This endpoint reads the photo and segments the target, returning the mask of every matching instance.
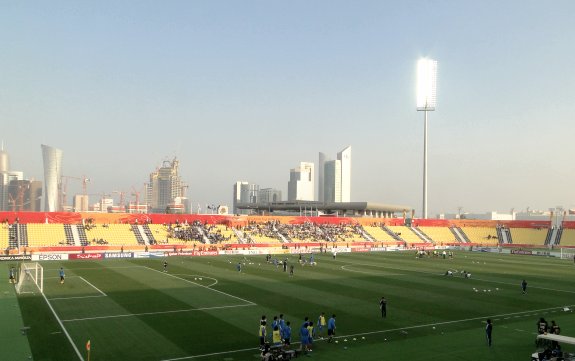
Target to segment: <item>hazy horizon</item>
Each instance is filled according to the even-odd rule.
[[[89,195],[140,189],[161,162],[177,156],[192,204],[232,204],[232,185],[239,180],[281,190],[285,200],[290,169],[305,160],[317,164],[319,151],[333,158],[344,147],[352,145],[351,201],[410,205],[421,215],[423,130],[423,114],[415,109],[415,64],[421,56],[438,60],[437,110],[429,113],[429,217],[441,213],[474,212],[545,209],[559,205],[575,209],[574,124],[575,73],[570,68],[575,54],[575,28],[572,24],[574,1],[443,1],[241,1],[173,1],[165,2],[146,1],[50,2],[49,3],[0,1],[0,117],[4,147],[10,156],[11,169],[22,171],[27,179],[43,180],[41,143],[63,150],[63,175],[90,178]],[[68,184],[69,195],[82,192],[79,180]]]

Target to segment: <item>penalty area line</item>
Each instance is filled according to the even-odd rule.
[[[165,272],[160,271],[150,267],[144,266],[142,267],[158,273],[163,274],[167,276],[175,278],[194,285],[225,295],[242,301],[247,303],[251,305],[256,305],[255,303],[245,299],[241,298],[213,288],[205,286],[200,284],[172,274]]]
[[[207,311],[211,310],[232,308],[243,307],[255,306],[257,304],[245,304],[243,305],[238,305],[220,306],[197,308],[193,308],[176,310],[149,312],[129,314],[124,314],[103,316],[89,317],[85,318],[67,319],[62,320],[62,322],[70,322],[85,321],[106,319],[115,318],[132,317],[152,315],[168,314],[175,313],[180,313],[198,311]]]

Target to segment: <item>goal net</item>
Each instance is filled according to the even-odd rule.
[[[18,274],[18,279],[16,285],[16,290],[18,294],[29,293],[35,293],[38,291],[43,294],[43,268],[37,261],[32,263],[22,263],[20,266],[20,270]]]
[[[561,248],[561,258],[564,259],[570,259],[572,260],[575,256],[575,248]]]

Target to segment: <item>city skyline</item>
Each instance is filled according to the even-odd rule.
[[[574,54],[575,32],[570,16],[575,9],[572,1],[555,1],[546,5],[536,1],[477,2],[465,1],[440,2],[323,1],[313,2],[265,3],[257,1],[212,3],[176,1],[169,4],[109,2],[71,4],[59,1],[43,4],[8,2],[0,3],[0,41],[4,49],[0,62],[0,112],[5,150],[10,154],[11,169],[23,172],[26,179],[44,180],[43,161],[37,145],[48,144],[63,151],[62,175],[90,178],[88,193],[99,194],[143,188],[151,169],[176,156],[181,161],[181,179],[189,185],[188,194],[192,204],[232,204],[229,185],[241,178],[287,192],[286,171],[302,160],[316,159],[318,148],[333,155],[341,144],[354,144],[352,200],[411,205],[420,214],[422,164],[422,120],[416,109],[416,62],[424,56],[438,60],[437,107],[429,121],[429,215],[458,212],[459,207],[471,212],[547,209],[558,205],[575,209],[575,169],[569,161],[573,153],[575,76],[569,69]],[[80,181],[69,183],[69,194],[82,193]]]

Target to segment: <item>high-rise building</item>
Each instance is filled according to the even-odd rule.
[[[259,190],[258,195],[258,203],[267,203],[278,202],[282,201],[282,194],[281,190],[270,188],[264,188]]]
[[[0,210],[5,211],[41,211],[42,184],[40,181],[24,180],[23,172],[19,171],[11,171],[10,166],[8,153],[3,150],[3,142],[0,151]]]
[[[319,152],[319,158],[320,168],[318,171],[318,188],[320,188],[318,195],[318,199],[323,202],[351,202],[351,146],[349,146],[337,154],[337,160],[329,160],[324,153]]]
[[[8,185],[9,210],[14,211],[28,211],[32,212],[41,211],[42,185],[40,181],[35,181],[19,179],[12,179]]]
[[[19,181],[23,180],[23,172],[13,171],[8,171],[4,172],[0,172],[0,201],[2,206],[2,210],[7,211],[15,211],[17,207],[16,206],[16,197],[12,194],[10,194],[10,183],[15,181]]]
[[[315,180],[314,173],[314,164],[310,162],[301,162],[299,167],[290,170],[290,179],[288,183],[288,201],[294,201],[298,200],[309,201],[314,201],[314,184]]]
[[[176,198],[181,197],[185,197],[185,187],[182,182],[179,173],[179,162],[175,157],[172,161],[164,161],[161,167],[150,174],[149,182],[147,186],[147,203],[152,212],[157,213],[163,213],[169,210],[175,203]]]
[[[87,195],[82,195],[78,194],[74,196],[73,204],[73,208],[75,212],[88,212],[89,210],[89,196]]]
[[[9,197],[8,199],[7,187],[10,181],[9,170],[10,169],[9,164],[9,159],[8,152],[4,151],[3,142],[0,151],[0,210],[5,211],[9,210],[8,205]]]
[[[62,173],[62,150],[46,145],[41,145],[43,157],[44,171],[44,181],[45,193],[44,197],[45,203],[45,211],[52,212],[59,210],[58,204],[60,185]]]
[[[255,203],[259,202],[258,195],[260,189],[259,185],[247,182],[248,181],[239,181],[234,184],[233,189],[233,214],[248,214],[250,210],[242,210],[237,207],[237,203]]]
[[[324,187],[325,183],[324,176],[324,172],[325,162],[327,161],[327,157],[324,153],[320,152],[319,154],[318,171],[318,193],[317,200],[320,202],[324,202]]]
[[[351,147],[350,145],[337,154],[337,158],[341,163],[341,202],[351,202]]]
[[[324,188],[324,193],[323,198],[324,202],[341,202],[342,197],[341,186],[341,160],[332,160],[324,162],[324,173],[325,177]]]

